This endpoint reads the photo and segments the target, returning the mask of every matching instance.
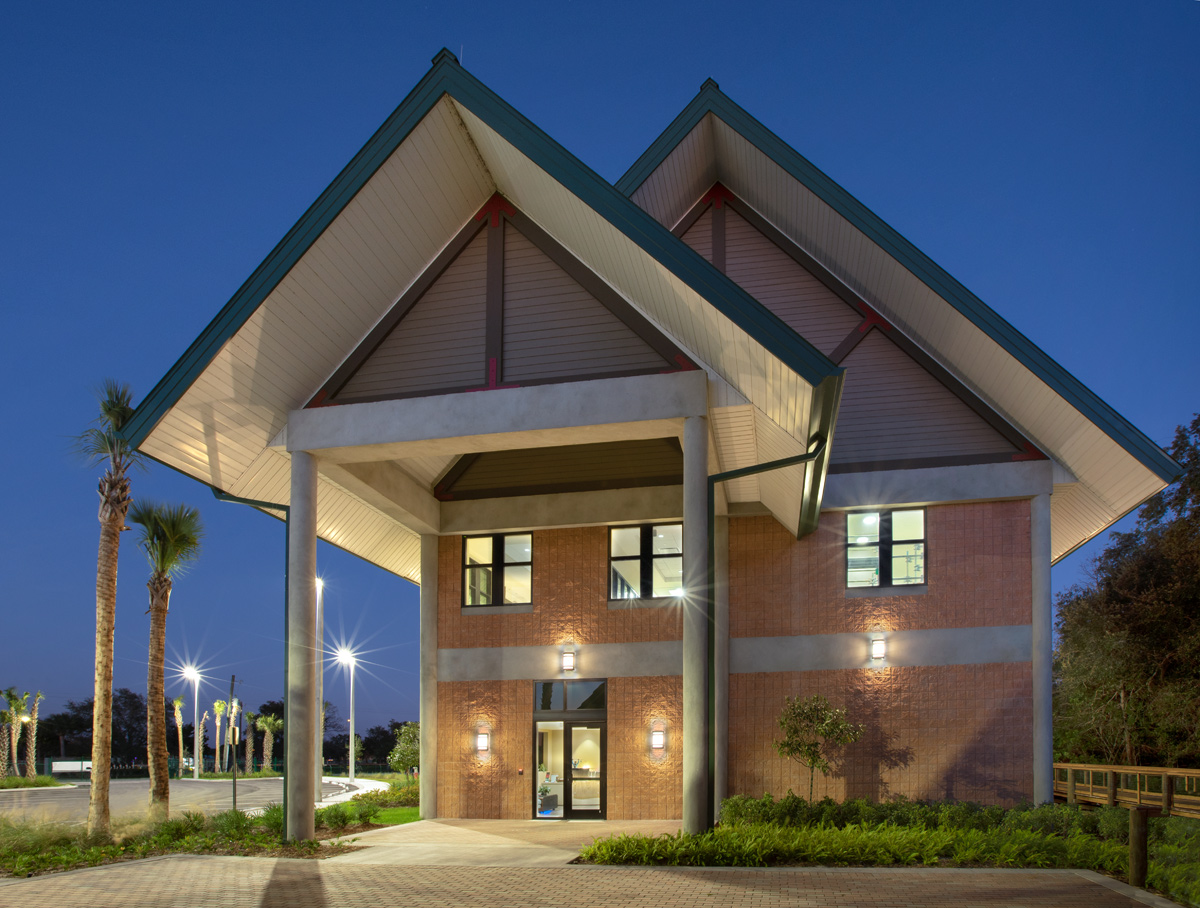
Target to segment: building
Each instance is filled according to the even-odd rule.
[[[783,697],[821,692],[869,727],[821,794],[966,798],[994,802],[1050,798],[1050,565],[1172,481],[1178,467],[1158,448],[962,286],[709,83],[616,186],[609,185],[441,52],[427,75],[261,265],[137,410],[127,434],[149,456],[289,521],[288,834],[310,834],[316,696],[314,683],[315,543],[319,536],[421,585],[422,810],[426,816],[683,817],[686,829],[703,828],[726,793],[782,793],[805,778],[771,748]]]

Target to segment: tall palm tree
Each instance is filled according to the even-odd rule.
[[[221,750],[222,717],[227,709],[227,702],[222,700],[218,700],[213,702],[214,726],[215,730],[214,751],[214,772],[220,772],[224,769]]]
[[[113,642],[119,544],[131,498],[129,472],[138,462],[136,453],[120,433],[134,412],[130,387],[109,379],[102,384],[99,403],[100,412],[95,424],[84,431],[78,440],[79,450],[95,465],[103,465],[105,470],[98,487],[100,502],[98,516],[101,527],[97,566],[96,593],[96,630],[91,779],[87,828],[89,836],[108,838],[111,834],[109,783],[111,767]]]
[[[8,729],[12,717],[10,710],[0,710],[0,780],[6,779],[8,774],[9,750],[9,744],[10,740]]]
[[[283,730],[283,720],[273,716],[264,714],[258,718],[258,729],[264,732],[263,763],[263,768],[273,770],[273,747],[274,735]]]
[[[177,730],[178,738],[178,746],[177,751],[178,757],[177,770],[179,779],[184,778],[184,751],[183,718],[182,709],[184,702],[184,697],[178,696],[172,701],[174,712],[174,718]]]
[[[202,716],[197,730],[196,747],[197,754],[194,757],[198,762],[202,774],[204,770],[204,757],[206,734],[206,723],[209,716],[207,709]]]
[[[29,715],[28,728],[26,734],[26,778],[33,781],[36,777],[36,739],[38,720],[39,704],[45,695],[39,690],[35,695]]]
[[[19,743],[24,724],[28,716],[28,699],[31,693],[18,694],[15,687],[11,687],[3,691],[2,695],[8,703],[9,711],[9,754],[11,765],[7,771],[17,778],[21,775],[18,763],[19,759]]]
[[[173,506],[147,502],[134,505],[129,514],[129,520],[141,527],[138,543],[152,569],[148,583],[150,623],[147,693],[147,735],[150,782],[149,808],[151,821],[165,820],[169,814],[169,760],[166,733],[164,661],[165,657],[165,626],[174,579],[198,557],[203,529],[199,511],[183,504]]]
[[[245,750],[244,771],[247,776],[254,772],[253,761],[256,715],[255,713],[248,711],[244,713],[247,725],[245,740]]]

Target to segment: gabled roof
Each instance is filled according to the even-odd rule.
[[[716,181],[725,184],[1005,418],[1061,466],[1052,501],[1052,552],[1057,561],[1178,477],[1181,468],[1150,440],[1005,320],[845,190],[721,92],[717,84],[709,79],[691,102],[615,185],[664,224],[674,225]]]
[[[448,51],[440,52],[428,73],[262,263],[139,406],[125,432],[132,443],[151,456],[223,491],[259,501],[288,502],[288,456],[278,441],[291,411],[304,406],[494,193],[502,193],[708,371],[716,405],[749,406],[785,456],[808,450],[814,436],[831,436],[843,372],[756,301],[463,69]],[[420,550],[415,532],[323,475],[318,488],[318,532],[324,538],[405,577],[418,579]],[[796,531],[801,499],[811,520],[822,490],[823,462],[781,483],[779,516]],[[430,488],[442,466],[435,460],[414,458],[409,475]]]

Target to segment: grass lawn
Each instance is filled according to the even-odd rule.
[[[16,789],[42,787],[59,787],[64,785],[51,776],[39,775],[32,780],[21,776],[8,776],[0,781],[0,789]]]
[[[419,807],[392,807],[382,809],[373,817],[372,822],[378,825],[401,825],[419,820]]]

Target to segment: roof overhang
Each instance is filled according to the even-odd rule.
[[[311,207],[140,405],[125,432],[135,446],[150,456],[225,493],[286,506],[289,500],[289,421],[304,405],[494,192],[502,193],[704,367],[708,411],[718,457],[737,446],[723,429],[722,415],[748,412],[763,442],[735,456],[767,460],[804,453],[833,431],[843,372],[644,212],[462,69],[444,50],[426,76]],[[461,439],[445,450],[408,450],[400,461],[365,460],[329,452],[318,482],[318,532],[321,537],[408,579],[419,580],[419,533],[438,530],[438,512],[418,496],[453,456],[481,442]],[[797,534],[812,528],[823,488],[824,460],[811,467],[781,472],[761,494],[766,506]],[[372,493],[372,483],[386,484],[391,495],[413,492],[412,508],[392,508]],[[532,436],[510,433],[513,445],[528,445]],[[711,469],[741,465],[718,460]],[[392,402],[346,406],[383,408]]]
[[[962,382],[1059,465],[1052,500],[1052,557],[1056,562],[1176,479],[1181,469],[1161,449],[978,298],[852,196],[725,95],[711,80],[616,185],[663,224],[674,225],[709,187],[719,181],[763,216]]]

